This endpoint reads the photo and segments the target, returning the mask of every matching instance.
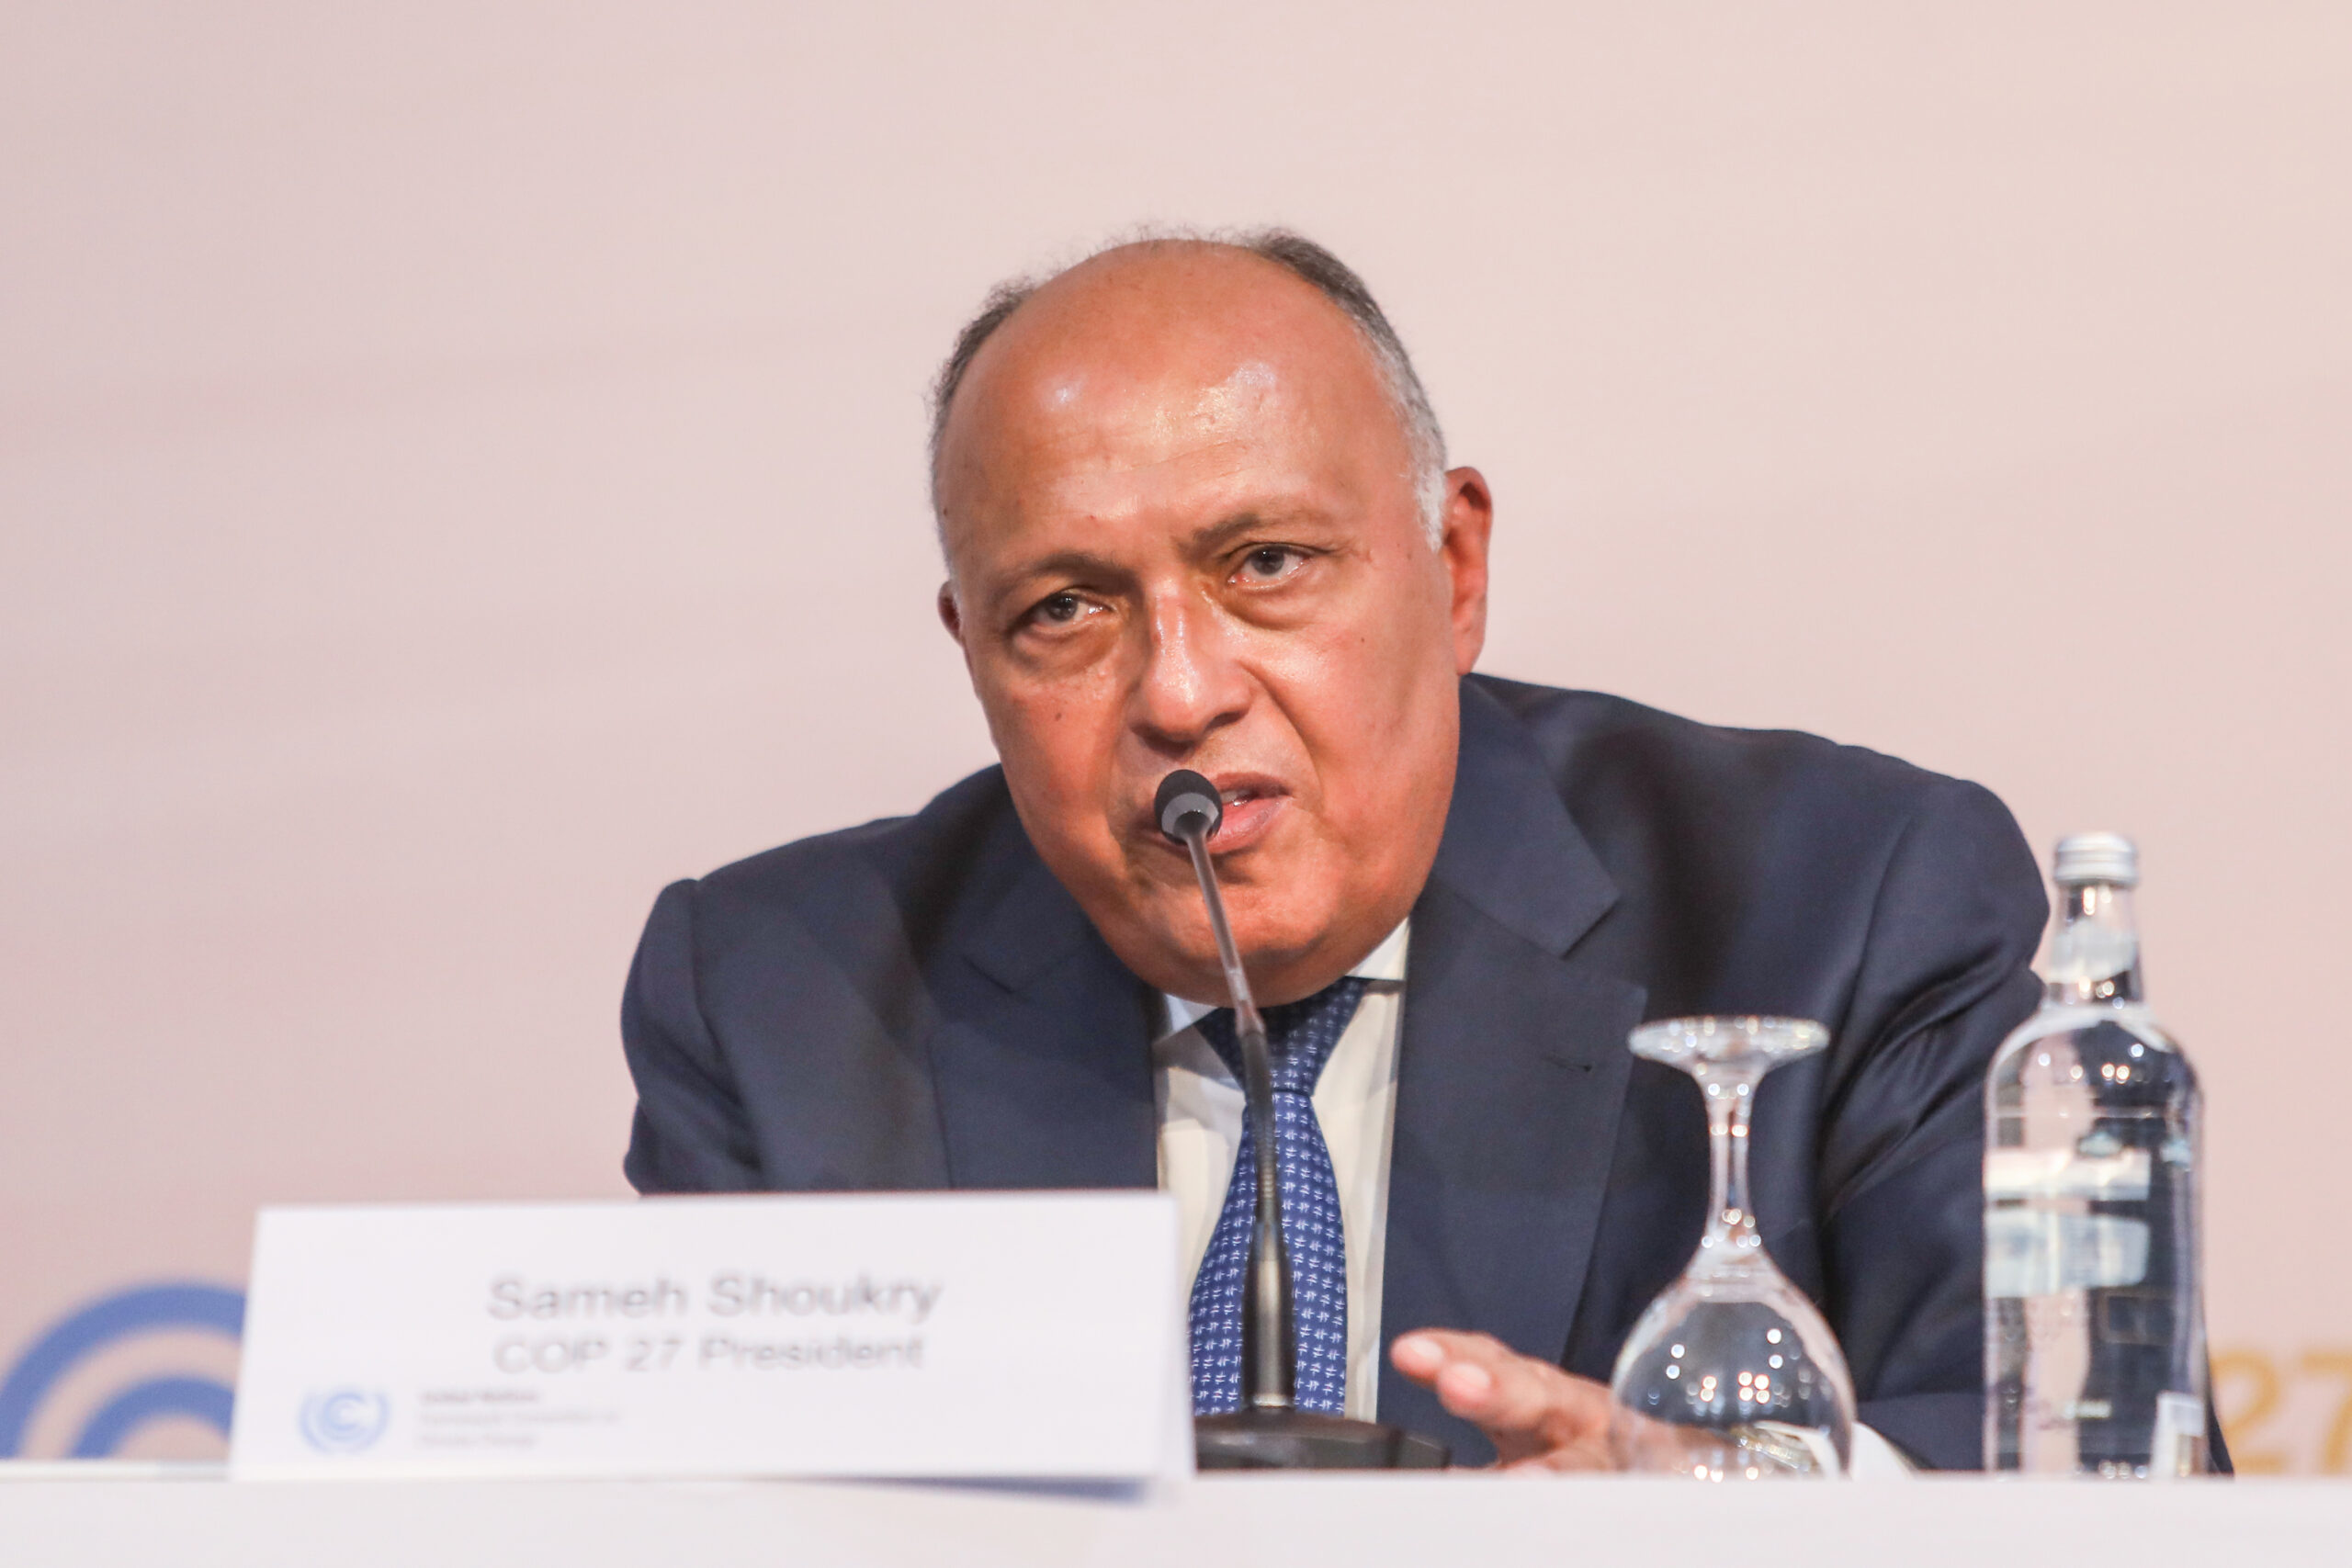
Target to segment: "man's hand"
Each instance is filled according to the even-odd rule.
[[[1611,1399],[1604,1385],[1566,1372],[1558,1366],[1514,1352],[1488,1335],[1442,1330],[1422,1330],[1401,1336],[1392,1344],[1390,1359],[1399,1372],[1435,1391],[1446,1410],[1478,1426],[1497,1449],[1498,1468],[1514,1471],[1589,1471],[1615,1469],[1609,1443]]]

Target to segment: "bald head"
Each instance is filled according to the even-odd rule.
[[[1041,293],[1057,292],[1059,284],[1097,280],[1108,271],[1135,274],[1143,263],[1175,262],[1174,274],[1214,272],[1219,261],[1253,259],[1311,288],[1351,324],[1363,348],[1372,357],[1395,420],[1403,427],[1412,454],[1414,484],[1432,544],[1439,537],[1444,450],[1443,434],[1404,345],[1362,278],[1329,251],[1302,236],[1282,230],[1263,230],[1211,237],[1171,235],[1151,237],[1106,248],[1052,278],[1017,278],[999,286],[960,333],[933,388],[930,441],[933,499],[944,548],[947,525],[942,479],[948,427],[964,384],[981,352],[1015,314]]]
[[[1159,832],[1150,807],[1159,781],[1176,766],[1206,773],[1227,801],[1213,841],[1234,927],[1264,1000],[1279,1003],[1320,988],[1370,952],[1411,907],[1433,861],[1450,798],[1459,722],[1458,682],[1483,642],[1488,500],[1476,470],[1433,471],[1396,368],[1347,303],[1290,265],[1242,244],[1160,242],[1119,247],[1068,270],[975,323],[944,379],[933,483],[949,569],[938,611],[962,651],[1030,842],[1129,968],[1162,989],[1212,1002],[1223,999],[1216,953],[1185,855]]]

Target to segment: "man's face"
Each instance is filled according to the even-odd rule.
[[[1459,722],[1457,678],[1474,663],[1483,637],[1488,502],[1475,470],[1449,474],[1443,544],[1432,547],[1418,507],[1409,443],[1370,351],[1345,316],[1311,287],[1272,264],[1223,246],[1129,247],[1088,263],[1041,288],[980,350],[956,397],[943,444],[939,491],[951,569],[940,612],[962,648],[1023,825],[1039,852],[1128,967],[1158,987],[1208,1002],[1224,999],[1215,948],[1185,852],[1160,834],[1150,809],[1160,779],[1179,766],[1206,773],[1224,793],[1225,819],[1211,843],[1239,944],[1264,1003],[1306,996],[1345,973],[1408,913],[1433,862],[1452,790]]]

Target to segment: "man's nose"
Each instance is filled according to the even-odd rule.
[[[1178,593],[1154,599],[1148,621],[1148,640],[1143,666],[1131,698],[1132,726],[1156,748],[1180,755],[1193,749],[1214,730],[1238,718],[1248,707],[1253,688],[1222,619],[1209,607]]]

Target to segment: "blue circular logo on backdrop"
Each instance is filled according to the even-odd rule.
[[[238,1291],[207,1283],[174,1282],[134,1287],[96,1300],[74,1312],[41,1334],[0,1381],[0,1460],[18,1456],[28,1429],[52,1388],[85,1360],[117,1344],[149,1334],[197,1330],[219,1335],[234,1343],[241,1332],[245,1300]],[[232,1390],[214,1377],[165,1374],[133,1382],[111,1393],[85,1421],[70,1451],[74,1459],[105,1458],[117,1452],[134,1431],[150,1421],[171,1417],[192,1418],[215,1427],[225,1438],[231,1427]]]
[[[390,1420],[390,1399],[379,1392],[345,1388],[314,1393],[305,1400],[300,1413],[300,1428],[306,1441],[317,1451],[331,1455],[351,1455],[367,1450],[381,1437]]]

